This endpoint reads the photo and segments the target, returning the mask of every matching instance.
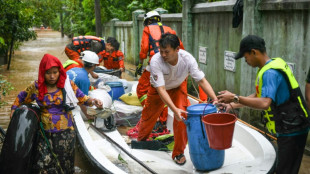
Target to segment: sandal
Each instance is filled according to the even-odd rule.
[[[179,165],[184,165],[186,163],[186,159],[184,155],[185,154],[180,154],[174,157],[174,159],[175,163]],[[183,160],[185,161],[181,162],[183,158],[185,159]]]

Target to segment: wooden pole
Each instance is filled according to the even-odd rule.
[[[102,37],[102,32],[101,17],[101,13],[100,4],[100,0],[95,0],[95,16],[96,32],[96,36],[98,37]]]
[[[240,119],[238,117],[237,119],[238,121],[255,130],[261,133],[266,135],[274,140],[277,140],[277,138],[273,136],[268,133],[266,133],[266,132],[259,129]],[[205,102],[196,97],[189,94],[188,95],[188,96],[202,103],[203,103]]]
[[[10,68],[11,61],[12,55],[14,44],[14,33],[13,35],[10,46],[9,59],[7,67],[7,70],[11,69]]]

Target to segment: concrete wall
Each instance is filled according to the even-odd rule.
[[[215,10],[219,7],[213,7],[209,5],[213,3],[205,3],[194,6],[193,11],[193,33],[192,42],[193,48],[192,52],[195,58],[199,58],[199,47],[207,47],[207,63],[198,63],[200,68],[204,71],[208,80],[217,91],[227,89],[235,92],[240,94],[240,88],[239,90],[240,82],[240,64],[241,63],[237,62],[237,67],[235,72],[228,71],[224,70],[224,51],[232,51],[240,49],[238,43],[241,37],[242,33],[242,26],[238,28],[232,28],[232,15],[231,6],[226,4],[222,7],[228,7],[225,9],[223,8]]]
[[[103,35],[105,38],[106,39],[109,37],[114,37],[119,41],[120,45],[119,51],[120,50],[124,53],[126,61],[132,63],[134,63],[133,48],[132,44],[133,45],[135,41],[133,38],[133,22],[131,21],[120,21],[117,19],[113,19],[107,23],[103,24]]]
[[[103,34],[105,38],[111,36],[116,38],[120,43],[120,50],[124,52],[125,56],[125,61],[133,64],[137,64],[139,57],[141,39],[144,26],[143,25],[144,11],[140,10],[136,10],[138,11],[133,12],[133,21],[120,21],[117,19],[112,20],[107,23],[103,24]],[[161,14],[162,22],[165,25],[169,26],[176,31],[177,34],[182,41],[182,14],[180,13],[178,14]],[[147,61],[144,62],[147,63]]]

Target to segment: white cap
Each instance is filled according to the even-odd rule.
[[[99,64],[99,59],[98,55],[94,52],[87,50],[85,52],[84,50],[81,54],[82,58],[83,61],[95,64]]]

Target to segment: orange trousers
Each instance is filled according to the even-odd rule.
[[[138,83],[136,93],[137,91],[137,95],[140,101],[142,106],[144,106],[145,102],[147,98],[147,93],[150,87],[151,87],[150,80],[150,72],[146,70],[144,70],[140,78]],[[168,107],[164,107],[159,117],[159,121],[162,123],[166,122],[167,120],[168,111]]]
[[[138,141],[143,141],[147,139],[152,131],[153,128],[156,123],[157,119],[160,115],[165,104],[164,104],[159,95],[154,87],[150,86],[147,95],[147,99],[143,109],[138,132]],[[173,125],[175,145],[172,154],[172,160],[176,156],[180,154],[184,154],[184,150],[186,146],[187,142],[187,137],[186,126],[183,121],[177,121],[174,117]],[[187,94],[187,82],[186,80],[177,88],[167,90],[167,92],[171,98],[176,107],[186,111],[188,105]],[[185,118],[187,117],[184,113],[183,117]]]
[[[207,101],[208,97],[208,96],[203,90],[200,86],[198,86],[199,88],[199,96],[200,100],[205,101]]]

